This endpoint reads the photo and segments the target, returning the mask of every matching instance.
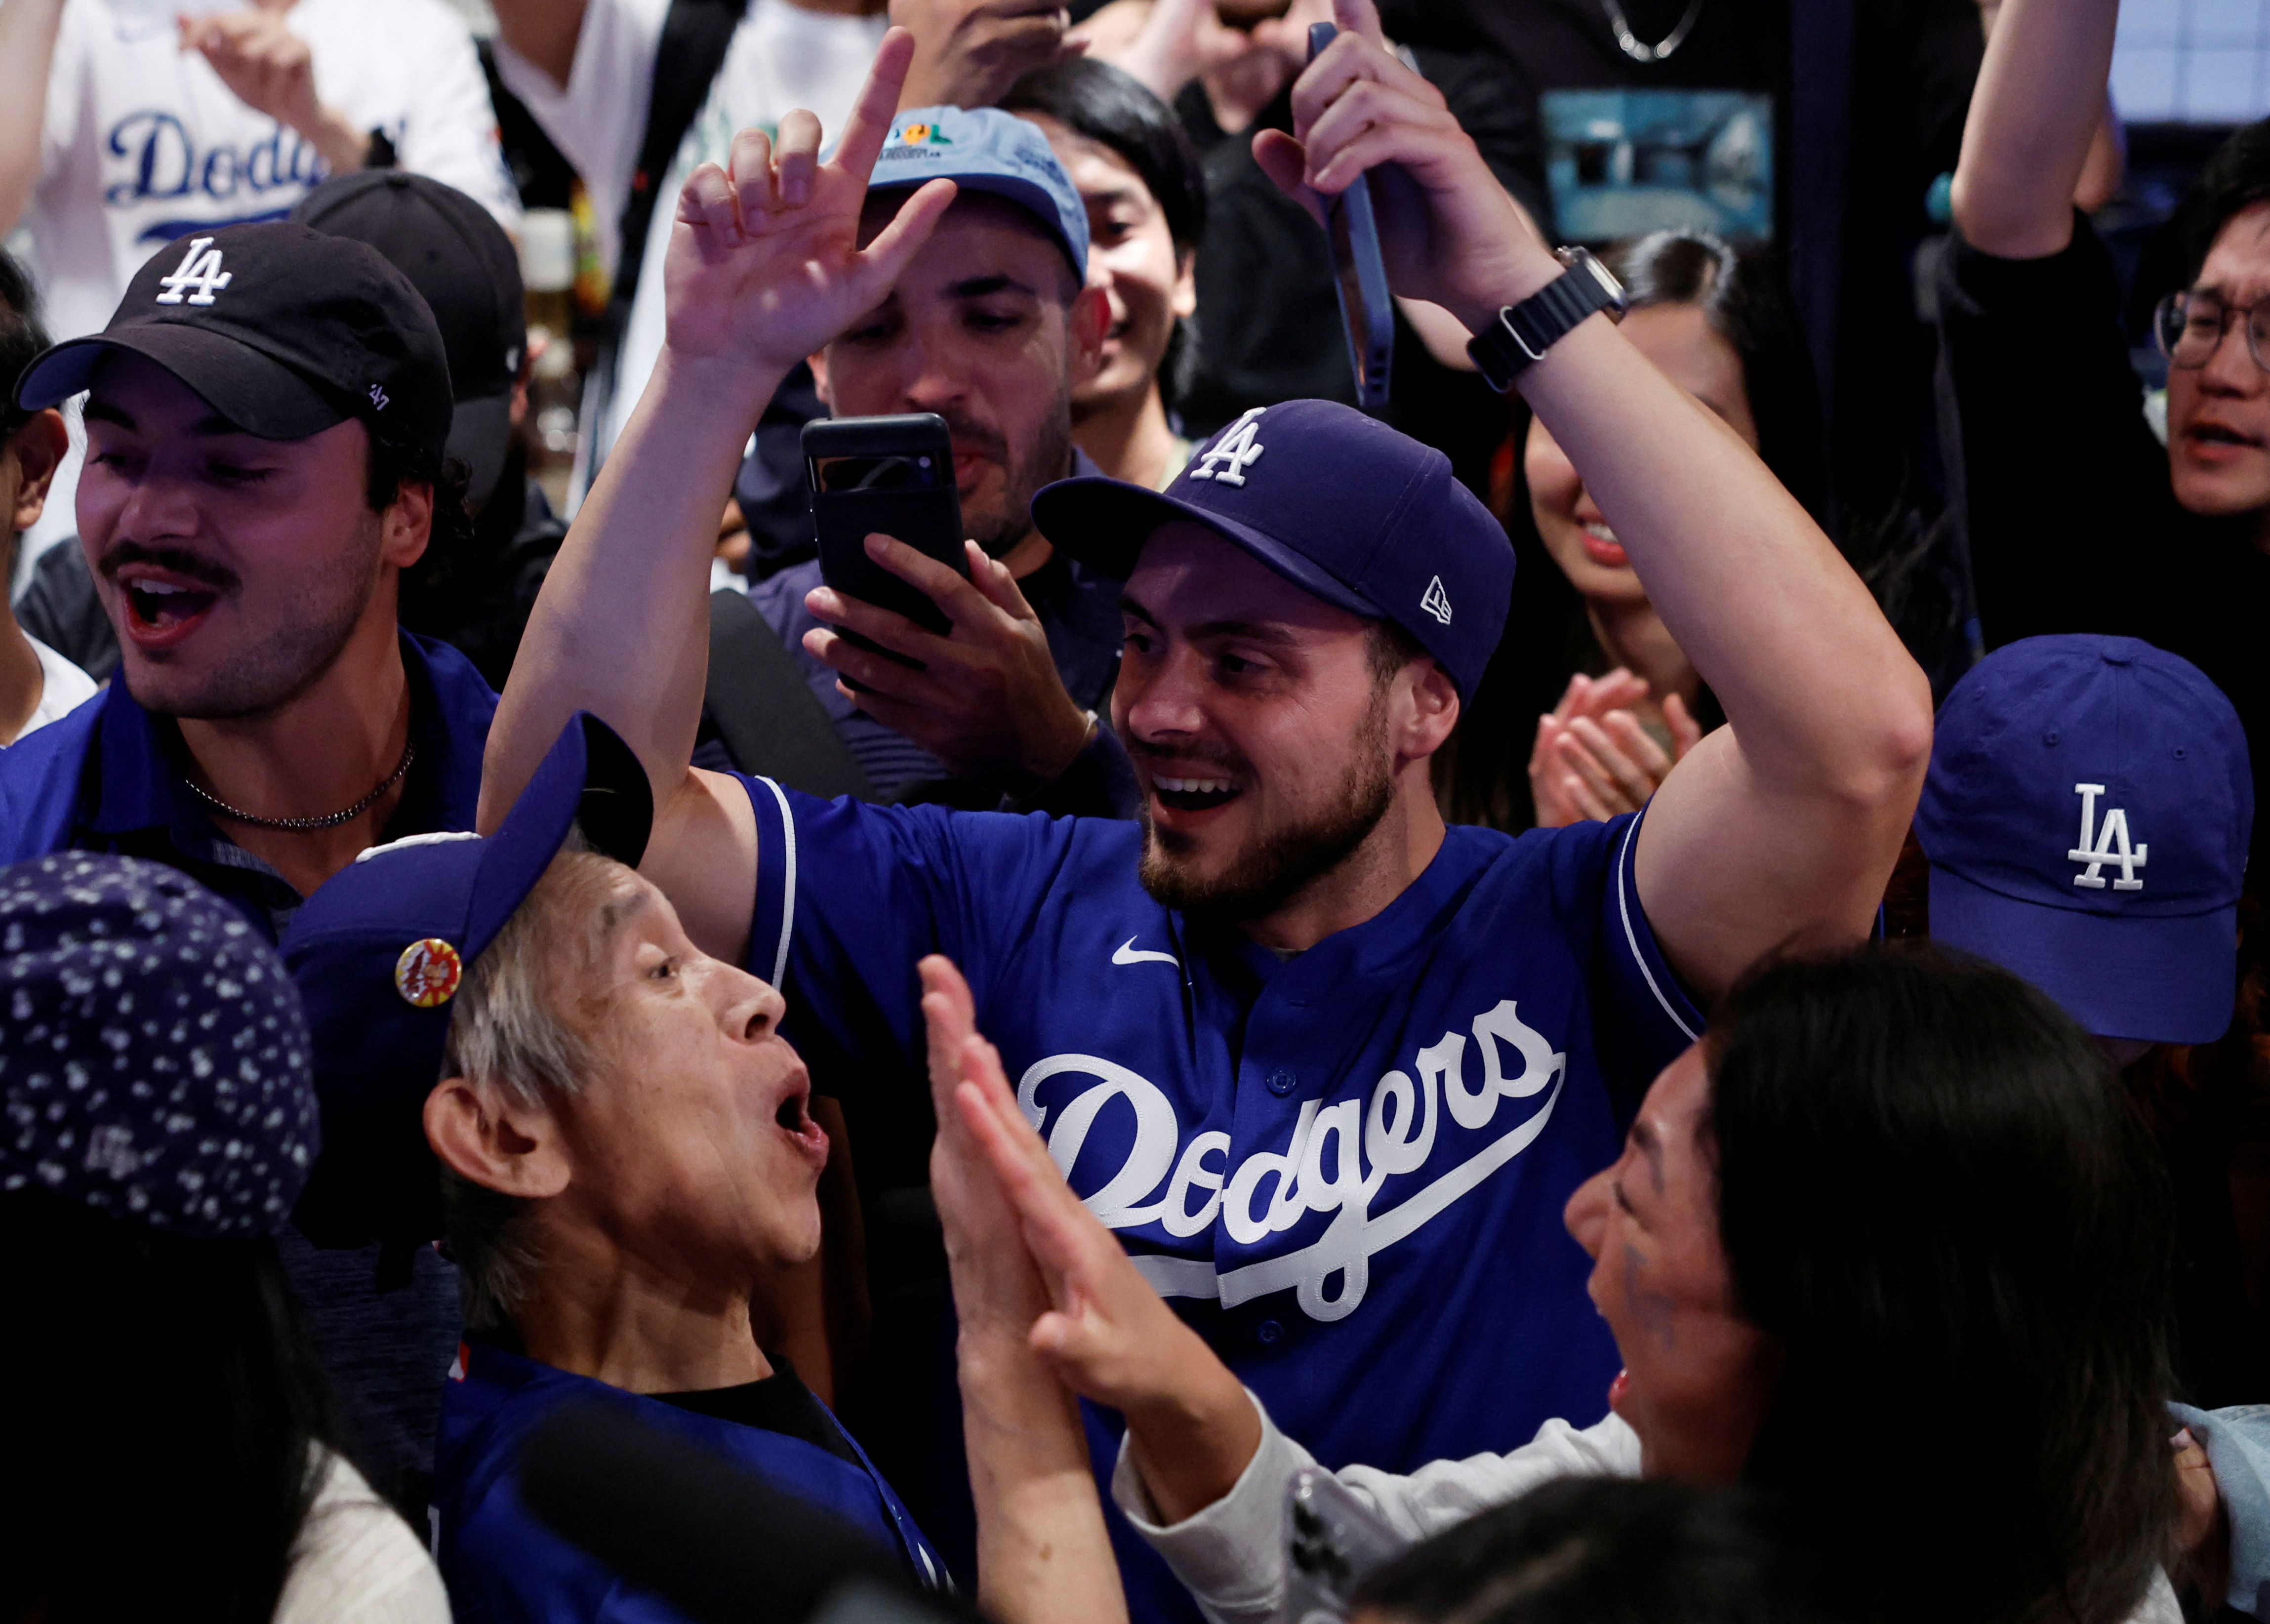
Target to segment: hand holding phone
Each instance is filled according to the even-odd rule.
[[[1368,174],[1359,174],[1340,194],[1323,197],[1329,256],[1355,382],[1358,406],[1373,412],[1385,406],[1390,392],[1393,348],[1394,313]],[[1309,57],[1312,63],[1338,33],[1334,24],[1319,22],[1309,30]]]
[[[929,596],[869,558],[864,543],[870,534],[884,533],[968,577],[949,432],[941,416],[924,413],[819,420],[805,425],[802,436],[823,582],[840,593],[895,612],[932,632],[946,634],[952,623]],[[845,629],[846,641],[914,667],[919,664]]]

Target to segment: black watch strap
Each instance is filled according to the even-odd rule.
[[[1560,250],[1568,270],[1548,285],[1517,305],[1502,308],[1495,320],[1470,342],[1467,352],[1487,382],[1499,392],[1507,392],[1520,372],[1542,358],[1548,348],[1592,314],[1606,309],[1620,320],[1626,302],[1621,284],[1587,249]]]

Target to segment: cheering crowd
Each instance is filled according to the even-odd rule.
[[[2251,866],[2270,656],[2270,122],[2241,129],[2201,169],[2166,233],[2177,273],[2149,315],[2166,379],[2148,413],[2091,215],[2118,0],[2003,0],[1985,32],[1928,288],[1944,492],[1901,517],[1925,551],[1883,568],[1836,484],[1806,330],[1778,259],[1682,227],[1558,252],[1473,76],[1396,38],[1372,0],[1119,0],[1083,20],[1017,0],[500,1],[486,56],[440,0],[296,0],[181,16],[115,0],[0,0],[0,210],[30,234],[0,264],[0,486],[16,589],[0,619],[0,1234],[10,1302],[0,1605],[13,1620],[677,1620],[1990,1621],[2270,1619],[2270,1022]],[[535,478],[528,420],[535,353],[492,84],[582,176],[613,294],[567,501]],[[815,553],[797,436],[808,422],[928,413],[950,432],[961,558],[870,534],[864,556],[935,614],[866,602]],[[1317,349],[1274,342],[1360,178],[1396,305],[1398,397],[1359,411],[1332,293]]]

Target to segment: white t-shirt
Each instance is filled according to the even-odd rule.
[[[81,669],[48,645],[25,634],[41,665],[43,681],[41,698],[16,738],[19,739],[40,727],[58,720],[99,692],[98,685]]]
[[[436,1566],[408,1524],[371,1489],[358,1471],[344,1458],[323,1450],[329,1469],[306,1518],[271,1624],[449,1624],[451,1614],[446,1592]]]
[[[58,340],[100,330],[108,321],[134,271],[167,243],[200,228],[283,217],[328,172],[304,137],[240,101],[200,54],[179,49],[174,4],[148,0],[70,0],[63,11],[48,83],[39,179],[26,217],[48,326]],[[516,231],[519,201],[501,157],[494,114],[470,31],[443,0],[301,0],[287,14],[288,26],[309,44],[317,94],[359,129],[385,130],[403,167],[464,189]]]
[[[1131,1442],[1124,1439],[1110,1485],[1112,1498],[1137,1531],[1157,1550],[1213,1624],[1289,1624],[1284,1507],[1294,1474],[1317,1463],[1305,1448],[1284,1435],[1256,1398],[1263,1434],[1255,1455],[1229,1493],[1181,1523],[1163,1525],[1132,1461]],[[1548,1482],[1572,1477],[1638,1478],[1642,1471],[1642,1442],[1628,1424],[1612,1413],[1591,1427],[1577,1429],[1561,1419],[1546,1421],[1532,1442],[1508,1452],[1429,1463],[1411,1474],[1396,1474],[1354,1465],[1332,1474],[1400,1539],[1414,1544],[1487,1509],[1511,1502]],[[2181,1624],[2182,1613],[2165,1572],[2155,1569],[2148,1591],[2126,1624]]]
[[[660,189],[619,361],[616,389],[599,421],[589,424],[583,461],[611,446],[651,373],[664,336],[663,268],[677,196],[688,174],[704,162],[726,160],[735,132],[752,126],[773,133],[784,113],[802,108],[815,114],[830,145],[848,115],[888,20],[882,13],[857,16],[809,11],[786,0],[751,0],[701,111],[689,127]],[[668,0],[588,0],[568,82],[564,89],[498,38],[496,56],[501,76],[582,176],[596,213],[603,256],[612,265],[619,253],[618,224],[628,197],[649,106],[651,84]]]

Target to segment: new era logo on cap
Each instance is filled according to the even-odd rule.
[[[1421,601],[1421,608],[1443,626],[1450,626],[1452,621],[1452,610],[1440,576],[1436,575],[1432,578],[1427,590]]]

